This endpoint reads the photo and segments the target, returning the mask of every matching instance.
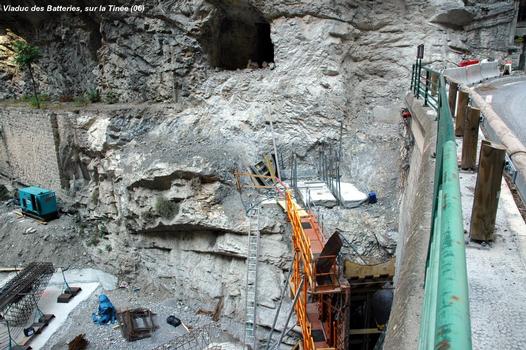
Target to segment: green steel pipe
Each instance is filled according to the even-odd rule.
[[[420,325],[419,350],[432,350],[434,347],[437,300],[438,280],[439,256],[440,228],[441,228],[441,212],[439,211],[435,217],[431,239],[431,243],[429,249],[430,257],[426,271],[425,286],[424,309]],[[439,207],[442,205],[441,197],[441,193],[440,191],[438,203]]]
[[[422,69],[428,77],[430,72],[439,75],[436,105],[430,105],[437,110],[438,118],[435,172],[432,219],[433,223],[426,265],[425,288],[419,339],[419,350],[472,350],[471,329],[469,310],[468,287],[459,181],[454,130],[452,115],[447,100],[446,81],[443,75],[422,65],[419,59],[413,67],[412,86],[416,97],[425,97],[427,88],[421,86]],[[435,101],[428,96],[427,101]]]
[[[459,178],[457,160],[456,146],[455,142],[450,140],[443,144],[442,203],[437,210],[442,212],[440,235],[441,234],[440,242],[436,330],[435,335],[435,349],[468,350],[472,349],[466,261]]]

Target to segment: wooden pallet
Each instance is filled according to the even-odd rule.
[[[53,314],[44,314],[44,315],[40,317],[39,321],[34,323],[30,326],[34,328],[34,333],[28,337],[27,337],[23,343],[23,346],[19,349],[25,349],[27,350],[32,349],[29,345],[29,344],[37,335],[42,333],[43,331],[55,317]]]
[[[57,303],[67,303],[77,295],[79,294],[82,289],[79,287],[69,287],[69,290],[65,290],[64,293],[60,294],[57,298]]]
[[[21,211],[15,211],[15,214],[20,218],[26,217],[34,219],[36,222],[42,225],[47,225],[48,222],[43,220],[42,219],[42,218],[32,215],[30,215]]]
[[[395,259],[393,258],[385,262],[380,264],[374,265],[363,265],[352,262],[348,260],[345,261],[344,270],[344,274],[345,278],[351,281],[370,280],[385,278],[393,278],[395,271]]]

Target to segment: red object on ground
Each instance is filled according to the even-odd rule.
[[[406,119],[411,118],[411,114],[407,109],[403,109],[401,112],[401,115],[403,119]]]
[[[466,59],[468,60],[463,60],[459,62],[458,66],[461,67],[465,67],[471,65],[477,64],[480,63],[480,60],[476,59]]]

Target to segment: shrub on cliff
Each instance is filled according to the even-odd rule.
[[[33,93],[36,103],[37,108],[40,108],[40,100],[39,100],[37,88],[33,73],[32,64],[36,62],[40,57],[40,51],[37,47],[33,46],[22,40],[17,41],[13,42],[13,46],[15,53],[14,59],[16,64],[22,69],[27,69],[29,73],[32,83]]]
[[[172,219],[175,215],[177,211],[177,204],[169,200],[162,196],[158,196],[156,200],[155,207],[156,212],[163,218],[168,219]]]

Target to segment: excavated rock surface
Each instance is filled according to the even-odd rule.
[[[0,34],[0,97],[8,98],[30,91],[25,75],[13,66],[11,41],[20,36],[41,47],[44,55],[35,69],[42,91],[56,98],[77,96],[96,86],[105,98],[111,94],[127,104],[109,106],[96,104],[84,109],[55,107],[59,121],[63,121],[59,158],[69,199],[80,211],[87,237],[81,242],[91,254],[94,262],[117,274],[121,280],[152,281],[160,289],[212,308],[224,297],[223,316],[235,322],[243,320],[247,220],[242,198],[236,190],[232,171],[260,161],[263,154],[272,152],[272,141],[266,121],[273,118],[276,139],[286,172],[290,172],[290,158],[295,151],[305,174],[317,166],[321,144],[337,144],[342,121],[343,180],[354,183],[361,191],[376,190],[380,199],[376,206],[327,214],[327,229],[341,231],[360,253],[378,261],[390,255],[397,228],[400,156],[399,114],[403,93],[407,88],[416,45],[426,41],[427,58],[434,63],[460,59],[456,46],[470,47],[461,28],[448,28],[428,21],[438,10],[460,9],[471,13],[473,7],[457,3],[443,7],[443,1],[360,1],[351,3],[343,1],[147,1],[144,13],[133,14],[64,15],[17,18],[14,14],[1,19]],[[269,327],[290,258],[288,230],[283,213],[275,206],[263,210],[259,324]],[[252,20],[269,22],[274,50],[274,62],[236,70],[221,70],[211,58],[221,56],[215,37],[222,24],[234,19],[242,21],[231,28],[249,28]],[[232,324],[230,331],[240,337],[241,328]]]

